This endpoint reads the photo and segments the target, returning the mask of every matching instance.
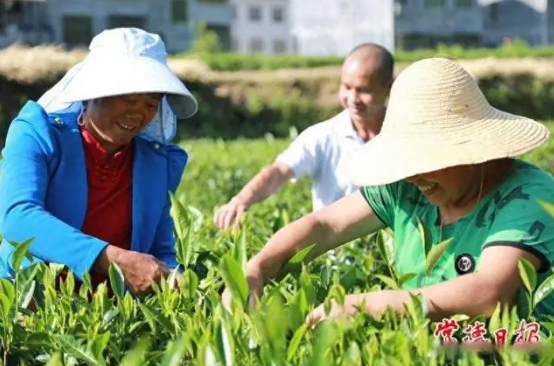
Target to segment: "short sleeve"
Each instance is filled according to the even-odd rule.
[[[321,146],[324,142],[324,136],[322,136],[320,126],[315,125],[305,130],[291,143],[287,149],[277,156],[276,161],[284,163],[294,172],[295,178],[298,179],[305,176],[314,177],[318,171]]]
[[[363,196],[370,206],[375,214],[379,217],[382,222],[389,227],[393,229],[395,207],[397,199],[398,188],[396,183],[379,186],[365,186],[360,189]]]
[[[496,209],[491,219],[493,221],[489,229],[489,234],[481,249],[493,246],[500,245],[513,246],[527,251],[538,257],[542,261],[540,272],[546,271],[550,266],[554,257],[554,219],[540,203],[554,201],[554,189],[545,190],[540,187],[536,188],[523,186],[517,188],[511,192],[511,196],[504,197],[504,201],[496,202]]]

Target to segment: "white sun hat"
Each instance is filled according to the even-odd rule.
[[[103,97],[140,93],[164,93],[157,115],[142,132],[146,136],[161,142],[171,141],[175,134],[177,118],[184,119],[193,116],[198,110],[197,101],[184,84],[167,66],[167,55],[164,43],[159,35],[146,32],[137,28],[116,28],[101,32],[92,41],[89,47],[90,52],[84,60],[70,69],[60,81],[37,101],[48,112],[54,112],[66,109],[77,103]]]
[[[473,77],[457,63],[444,58],[432,58],[415,62],[403,71],[393,83],[386,114],[381,131],[377,136],[362,146],[350,163],[349,172],[351,181],[360,186],[367,186],[387,184],[420,174],[455,166],[477,164],[496,159],[519,156],[545,143],[549,137],[549,130],[542,124],[528,118],[507,113],[492,107],[485,98]]]

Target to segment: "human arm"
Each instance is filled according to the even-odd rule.
[[[259,296],[264,282],[277,276],[285,264],[299,251],[315,243],[315,245],[305,258],[306,263],[328,251],[352,240],[378,230],[385,226],[376,215],[358,190],[331,205],[309,214],[279,230],[268,242],[261,251],[250,260],[247,265],[247,275],[252,295]],[[229,293],[224,296],[224,301],[228,304],[230,300]]]
[[[236,195],[225,205],[217,209],[214,215],[214,223],[219,228],[225,230],[232,226],[234,228],[238,227],[242,215],[247,211],[250,206],[267,198],[277,191],[284,183],[292,178],[294,174],[291,168],[287,165],[281,162],[275,162],[270,165],[265,167],[253,178],[247,183],[240,192]]]
[[[32,105],[24,110],[11,124],[3,151],[2,170],[0,177],[0,229],[5,239],[18,242],[33,238],[29,251],[37,258],[44,261],[65,264],[80,278],[91,269],[97,257],[108,244],[103,241],[85,234],[55,216],[44,207],[50,179],[50,170],[56,165],[60,155],[48,118],[42,111]]]
[[[273,163],[263,169],[227,204],[218,209],[214,216],[215,225],[221,229],[227,230],[232,224],[234,229],[239,226],[242,215],[254,204],[267,198],[277,191],[284,183],[293,178],[298,179],[305,176],[314,178],[321,164],[319,163],[323,156],[322,152],[327,134],[327,127],[321,124],[317,124],[306,129],[292,142],[286,150],[279,154]]]
[[[511,305],[517,290],[521,285],[518,267],[518,258],[524,258],[530,261],[538,271],[540,264],[539,258],[525,250],[507,246],[493,246],[485,249],[482,254],[480,268],[478,272],[468,274],[437,284],[413,290],[387,290],[369,293],[347,295],[344,308],[335,304],[330,316],[337,317],[343,314],[353,314],[357,312],[357,307],[362,306],[370,314],[377,316],[389,307],[399,314],[405,312],[404,305],[410,300],[410,295],[422,294],[428,308],[428,316],[431,320],[436,321],[458,314],[464,314],[471,317],[482,316],[488,317],[492,315],[498,303]],[[308,317],[307,321],[312,325],[326,318],[322,306],[318,306]]]

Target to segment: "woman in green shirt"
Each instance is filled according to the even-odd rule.
[[[363,304],[368,313],[375,315],[390,307],[401,313],[410,293],[423,295],[429,318],[436,320],[456,314],[475,316],[492,314],[498,302],[511,303],[521,283],[518,268],[519,257],[529,260],[539,273],[538,282],[544,281],[554,259],[554,220],[541,206],[540,201],[554,201],[554,180],[550,174],[515,157],[542,145],[549,138],[549,132],[542,124],[523,117],[502,112],[490,106],[472,76],[455,62],[440,57],[417,61],[401,73],[393,85],[385,119],[381,133],[361,148],[351,166],[351,180],[363,188],[332,205],[301,218],[276,233],[261,251],[248,262],[248,279],[252,295],[260,296],[264,281],[277,275],[284,265],[296,252],[315,243],[306,261],[354,239],[389,226],[395,232],[395,264],[400,274],[416,274],[402,289],[347,295],[344,307],[334,305],[330,316],[357,312],[356,307]],[[451,238],[447,249],[436,264],[429,278],[425,278],[425,252],[418,226],[420,221],[429,229],[432,245]],[[554,314],[554,303],[551,296],[538,305],[538,314]],[[318,306],[308,320],[314,324],[325,317],[323,307]],[[226,290],[223,297],[225,305],[229,305],[230,295]]]

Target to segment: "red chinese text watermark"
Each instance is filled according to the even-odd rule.
[[[493,334],[489,335],[484,323],[477,321],[473,324],[461,329],[458,323],[455,319],[445,319],[438,323],[433,335],[440,338],[444,344],[458,343],[458,341],[454,336],[460,329],[463,332],[462,343],[470,343],[474,344],[485,343],[491,343],[494,337],[494,344],[498,347],[502,346],[509,342],[508,338],[509,334],[508,330],[502,327],[495,330]],[[520,324],[513,334],[516,339],[512,342],[517,345],[540,343],[540,333],[539,335],[540,325],[536,322],[527,323],[525,320],[521,320]]]

